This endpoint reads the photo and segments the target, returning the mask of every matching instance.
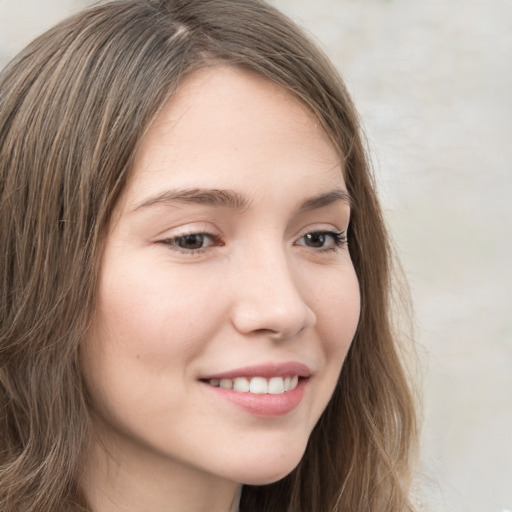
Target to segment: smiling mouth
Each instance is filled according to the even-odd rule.
[[[269,363],[229,370],[214,374],[204,375],[199,380],[213,395],[233,404],[237,407],[254,416],[267,419],[281,417],[290,413],[298,407],[306,392],[307,385],[313,372],[303,363],[291,361],[282,363]]]
[[[266,378],[257,376],[252,378],[240,377],[232,379],[226,378],[205,380],[205,382],[211,386],[236,391],[241,393],[264,394],[268,394],[277,395],[292,391],[297,387],[300,378],[297,374],[292,376]]]

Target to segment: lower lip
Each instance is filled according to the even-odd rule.
[[[285,415],[297,408],[303,398],[308,379],[300,378],[296,389],[279,394],[259,394],[247,392],[239,392],[234,390],[211,386],[207,383],[203,383],[209,390],[217,396],[232,403],[236,406],[256,416],[267,418],[273,418]]]

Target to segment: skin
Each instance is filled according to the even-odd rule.
[[[360,303],[358,283],[346,244],[337,245],[331,232],[346,232],[351,210],[340,192],[346,192],[341,159],[311,112],[289,92],[253,73],[230,67],[216,67],[190,74],[161,111],[142,142],[127,189],[114,214],[101,263],[97,306],[91,331],[83,347],[83,371],[90,396],[95,437],[91,441],[82,486],[95,512],[184,512],[229,512],[240,483],[259,484],[271,483],[287,475],[299,463],[312,430],[331,397],[358,322]],[[278,417],[261,417],[218,397],[200,377],[253,365],[290,361],[303,363],[311,370],[302,400],[294,410]],[[203,204],[195,192],[186,201],[170,200],[168,190],[226,190],[239,195],[239,204]],[[301,208],[309,199],[334,191],[327,204]],[[311,240],[304,235],[322,232],[323,238]]]

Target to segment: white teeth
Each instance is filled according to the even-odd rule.
[[[250,391],[251,393],[260,394],[266,394],[268,390],[268,384],[266,379],[261,377],[255,377],[251,379],[250,384]]]
[[[271,394],[281,394],[285,392],[284,382],[283,378],[279,377],[273,377],[275,378],[271,378],[268,382],[268,393]]]
[[[275,377],[268,379],[261,377],[254,377],[250,380],[244,377],[241,377],[233,379],[211,379],[208,381],[209,385],[226,389],[232,389],[238,392],[248,392],[256,394],[281,394],[285,392],[294,390],[297,386],[300,378],[297,376],[288,377]]]
[[[239,392],[249,392],[250,390],[250,384],[248,379],[241,377],[243,378],[235,378],[233,382],[233,389]]]

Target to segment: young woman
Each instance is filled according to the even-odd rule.
[[[39,37],[10,63],[0,76],[0,400],[0,507],[1,511],[250,512],[412,511],[408,487],[417,431],[412,400],[389,317],[390,264],[388,242],[359,133],[357,117],[345,87],[327,60],[289,19],[259,0],[120,0],[94,6]]]

